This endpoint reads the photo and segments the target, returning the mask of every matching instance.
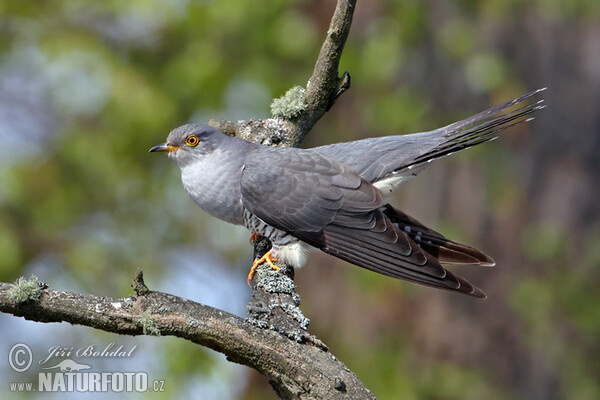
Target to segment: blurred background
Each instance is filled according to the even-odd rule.
[[[340,69],[352,75],[352,86],[307,136],[304,147],[375,136],[431,130],[543,86],[550,87],[543,95],[548,105],[532,123],[522,124],[504,133],[501,139],[440,160],[402,190],[395,205],[447,236],[479,247],[498,261],[495,269],[454,268],[487,292],[489,299],[482,301],[386,278],[322,254],[312,254],[308,267],[296,272],[296,280],[310,328],[380,399],[600,399],[600,3],[596,0],[499,0],[479,1],[359,0]],[[170,130],[184,123],[268,117],[270,101],[293,86],[307,83],[336,2],[332,1],[163,1],[0,0],[0,281],[10,282],[33,273],[53,288],[116,297],[130,296],[129,282],[138,266],[144,269],[147,286],[243,315],[250,293],[245,281],[252,255],[248,232],[208,217],[185,195],[176,167],[164,156],[147,154],[150,147],[163,141]],[[151,379],[164,379],[166,392],[129,397],[228,399],[275,399],[266,379],[249,368],[229,363],[220,354],[171,337],[123,337],[67,324],[42,324],[0,314],[0,353],[3,361],[14,343],[28,343],[36,356],[46,355],[50,346],[119,345],[138,346],[130,359],[89,359],[95,371],[147,371]],[[8,396],[8,381],[37,381],[38,368],[20,375],[0,361],[0,393]],[[82,397],[107,398],[96,392]]]

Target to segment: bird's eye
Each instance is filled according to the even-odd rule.
[[[197,144],[198,146],[199,141],[198,137],[194,135],[191,135],[187,137],[185,142],[188,146],[195,147]]]

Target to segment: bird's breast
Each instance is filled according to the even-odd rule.
[[[215,217],[228,222],[239,225],[244,224],[240,185],[241,172],[241,168],[226,161],[216,162],[213,160],[206,159],[200,160],[181,169],[181,178],[185,189],[193,200],[199,206],[206,212]]]

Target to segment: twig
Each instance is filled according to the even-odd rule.
[[[339,96],[350,87],[350,76],[346,71],[340,78],[338,69],[341,56],[351,26],[356,0],[338,0],[336,8],[316,63],[304,93],[306,107],[298,116],[291,118],[273,118],[262,120],[248,120],[236,122],[210,120],[209,124],[227,134],[236,136],[262,144],[295,147],[299,146],[307,134],[321,117],[329,110]]]
[[[311,77],[308,82],[305,95],[308,106],[306,111],[294,123],[294,146],[298,146],[317,121],[330,109],[334,102],[350,85],[350,76],[346,71],[340,79],[338,69],[339,63],[346,40],[350,31],[356,0],[337,1],[338,2],[318,58]]]

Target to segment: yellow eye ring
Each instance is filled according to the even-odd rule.
[[[198,137],[194,135],[191,135],[186,138],[185,142],[188,146],[195,147],[197,144],[198,146],[199,141]]]

